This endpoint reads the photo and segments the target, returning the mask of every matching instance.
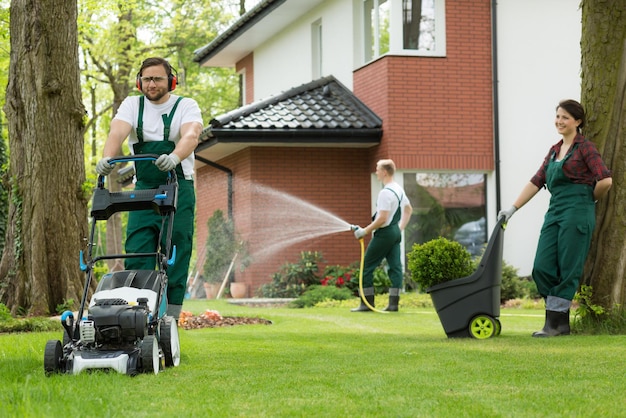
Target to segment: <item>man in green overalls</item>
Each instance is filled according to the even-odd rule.
[[[580,133],[585,121],[585,115],[582,106],[574,100],[564,100],[557,106],[555,125],[562,139],[551,148],[539,170],[522,191],[512,207],[499,213],[498,218],[504,217],[506,221],[520,208],[536,195],[542,187],[547,186],[551,194],[550,204],[544,220],[539,239],[532,275],[541,296],[545,299],[546,309],[546,317],[543,329],[534,333],[533,337],[546,337],[570,334],[569,313],[571,302],[579,286],[593,231],[595,227],[595,202],[606,195],[612,184],[611,172],[604,164],[598,151],[593,143],[585,139]]]
[[[135,162],[136,180],[135,189],[150,189],[166,183],[167,171],[175,169],[178,177],[179,189],[177,209],[173,225],[172,245],[176,247],[176,261],[168,270],[168,284],[167,293],[168,303],[167,314],[178,320],[182,307],[185,292],[193,241],[195,202],[195,194],[193,181],[194,153],[203,125],[200,109],[196,101],[170,94],[176,87],[177,80],[171,66],[165,59],[155,57],[144,60],[137,75],[136,84],[143,95],[126,97],[111,123],[109,135],[105,144],[102,158],[95,167],[98,174],[108,175],[113,168],[107,161],[111,158],[122,154],[121,146],[128,137],[131,154],[159,154],[157,161]],[[158,240],[162,219],[160,215],[149,211],[131,211],[129,215],[125,248],[127,253],[155,252],[158,247]],[[125,268],[129,270],[151,270],[155,268],[155,258],[125,258]]]
[[[374,271],[385,258],[387,260],[389,276],[392,283],[389,293],[389,303],[384,311],[398,311],[399,297],[402,284],[403,275],[401,259],[402,254],[401,243],[401,234],[408,223],[412,212],[412,206],[403,189],[393,178],[396,169],[393,161],[388,159],[378,161],[376,168],[377,179],[382,182],[384,188],[378,193],[376,212],[372,222],[364,228],[357,227],[354,232],[355,238],[360,239],[373,232],[373,237],[368,246],[364,258],[364,264],[362,274],[362,281],[363,293],[360,306],[351,311],[356,312],[362,312],[371,311],[368,305],[374,307],[375,290],[373,280]]]

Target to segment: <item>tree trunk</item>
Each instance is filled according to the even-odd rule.
[[[585,268],[584,283],[593,286],[593,302],[607,308],[626,303],[626,284],[624,275],[626,271],[626,208],[623,203],[626,199],[626,107],[626,0],[582,0],[582,37],[581,41],[582,63],[582,102],[586,110],[587,118],[585,136],[596,143],[606,163],[613,172],[613,186],[607,197],[598,203],[596,215],[597,223]]]
[[[77,0],[23,0],[10,2],[10,65],[5,110],[9,120],[10,172],[11,183],[9,213],[5,252],[0,263],[0,300],[10,308],[12,313],[25,312],[37,315],[54,313],[57,305],[73,299],[77,303],[82,295],[84,275],[79,268],[79,250],[85,248],[87,232],[86,196],[82,186],[85,181],[83,138],[85,110],[81,100],[77,39]]]

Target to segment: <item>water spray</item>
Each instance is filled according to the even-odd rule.
[[[370,304],[367,300],[364,295],[363,288],[363,278],[364,258],[365,252],[364,241],[363,237],[359,239],[361,250],[361,254],[359,274],[359,294],[361,299],[366,306],[371,310],[375,312],[387,314],[389,312],[377,309]],[[350,231],[355,231],[360,227],[357,225],[350,225]]]

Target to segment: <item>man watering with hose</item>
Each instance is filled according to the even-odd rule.
[[[376,166],[376,177],[384,186],[377,196],[376,212],[371,223],[364,228],[356,227],[354,234],[357,239],[361,239],[371,232],[373,237],[368,246],[364,258],[364,265],[362,273],[363,290],[360,306],[351,311],[358,312],[371,311],[370,306],[374,307],[375,291],[373,281],[374,271],[385,258],[388,264],[388,272],[392,285],[389,291],[389,303],[384,311],[398,311],[399,296],[403,278],[401,258],[401,235],[409,221],[412,213],[412,207],[402,187],[392,179],[396,169],[394,162],[390,159],[379,160]]]
[[[170,94],[176,88],[177,79],[169,63],[164,58],[152,57],[143,61],[136,80],[137,87],[144,95],[127,97],[122,103],[110,126],[110,131],[104,147],[103,158],[97,163],[96,170],[99,175],[109,175],[113,167],[108,161],[113,157],[120,155],[123,142],[129,137],[129,147],[132,154],[159,154],[157,161],[135,161],[137,190],[155,188],[165,183],[169,171],[175,169],[178,177],[179,188],[177,209],[173,228],[172,245],[177,247],[175,264],[168,269],[167,314],[178,320],[182,308],[192,247],[194,224],[195,196],[193,180],[194,152],[203,127],[201,113],[196,100]],[[130,212],[127,227],[126,253],[154,252],[157,247],[162,218],[158,213],[149,210]],[[153,257],[125,259],[126,270],[153,270],[156,264]]]

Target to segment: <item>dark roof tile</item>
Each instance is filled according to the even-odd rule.
[[[228,128],[235,126],[239,129],[255,129],[259,127],[270,128],[310,129],[311,125],[319,129],[329,128],[333,129],[339,126],[344,129],[379,128],[383,125],[380,119],[351,93],[347,88],[337,81],[334,77],[330,76],[301,86],[264,100],[247,105],[215,118],[210,123],[212,130]],[[271,126],[267,121],[272,121]]]

